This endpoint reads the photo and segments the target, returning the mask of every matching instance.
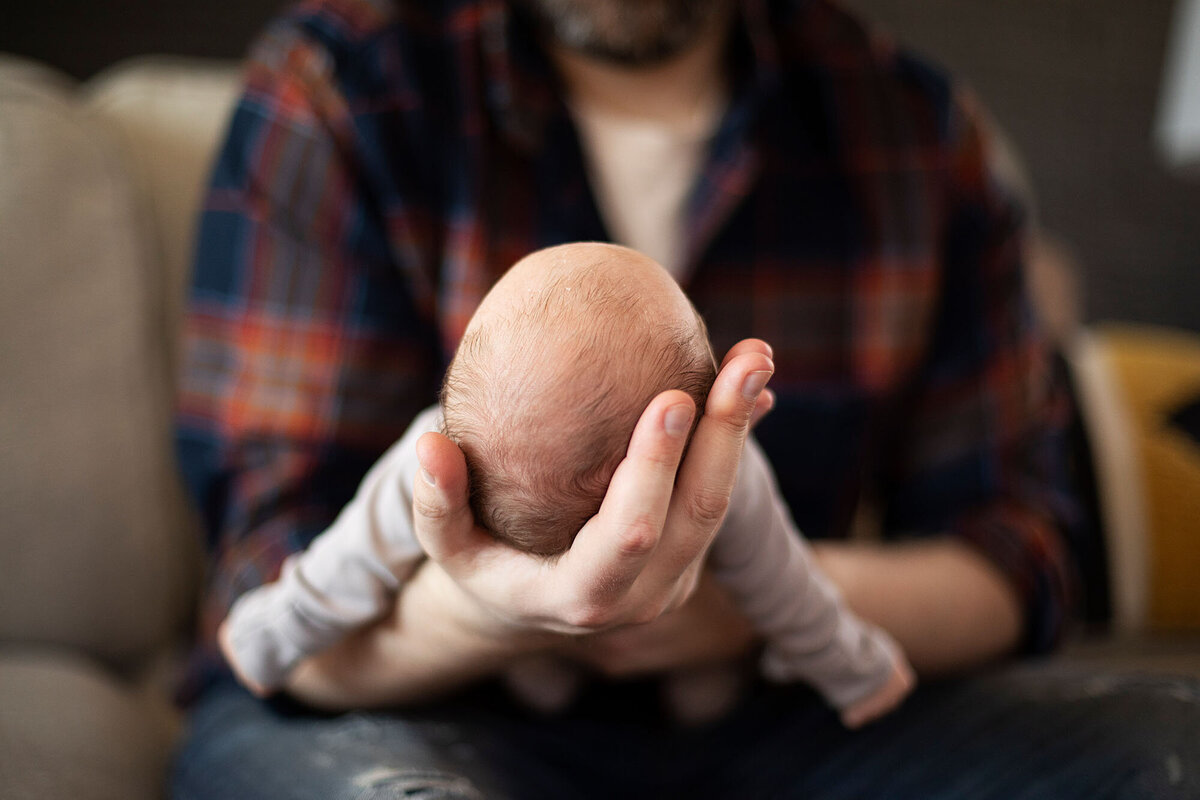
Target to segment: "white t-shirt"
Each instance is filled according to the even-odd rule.
[[[650,256],[678,280],[683,266],[687,202],[711,141],[727,102],[724,91],[716,88],[697,102],[692,114],[674,121],[652,121],[620,115],[576,101],[569,105],[587,161],[588,174],[601,215],[615,241]]]

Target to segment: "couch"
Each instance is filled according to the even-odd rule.
[[[0,796],[4,798],[162,798],[169,752],[183,725],[169,698],[197,591],[199,568],[196,525],[183,496],[173,460],[170,431],[177,337],[194,217],[211,155],[237,92],[235,65],[154,57],[123,63],[82,84],[27,60],[0,56],[0,572]],[[1086,418],[1099,444],[1094,449],[1101,513],[1108,521],[1109,593],[1118,634],[1082,641],[1063,658],[1200,674],[1200,645],[1194,635],[1149,636],[1144,631],[1158,622],[1175,628],[1200,627],[1200,598],[1190,580],[1156,600],[1162,571],[1189,576],[1200,572],[1196,515],[1149,513],[1178,497],[1200,498],[1189,469],[1200,469],[1182,444],[1165,489],[1146,490],[1129,467],[1143,462],[1134,417],[1113,385],[1134,380],[1161,336],[1177,340],[1178,373],[1200,363],[1188,334],[1108,328],[1083,332],[1066,348],[1088,398]],[[1200,377],[1178,390],[1200,389]]]
[[[236,92],[237,67],[162,59],[122,64],[81,86],[40,65],[6,57],[0,63],[0,388],[0,786],[0,798],[161,798],[166,760],[180,724],[168,688],[195,598],[199,567],[195,530],[173,462],[171,427],[177,325],[184,289],[192,220],[210,156]]]

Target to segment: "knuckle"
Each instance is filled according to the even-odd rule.
[[[698,490],[690,497],[688,505],[689,515],[694,521],[706,528],[716,529],[724,517],[729,505],[729,493],[706,488]]]
[[[660,535],[660,528],[656,521],[648,515],[639,514],[620,530],[618,537],[617,546],[621,555],[634,557],[643,556],[653,551],[657,545]]]
[[[731,438],[739,438],[744,436],[755,407],[753,401],[746,401],[737,407],[736,411],[730,414],[718,416],[716,419],[723,434]]]
[[[413,511],[416,519],[422,519],[433,522],[443,522],[452,516],[453,512],[449,506],[443,503],[432,501],[418,493],[413,500]]]

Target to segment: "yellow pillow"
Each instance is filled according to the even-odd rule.
[[[1200,629],[1200,429],[1200,335],[1183,331],[1128,325],[1108,325],[1093,330],[1072,361],[1086,366],[1080,378],[1081,403],[1097,459],[1099,489],[1105,520],[1117,625],[1127,628]]]

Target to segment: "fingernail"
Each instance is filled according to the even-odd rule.
[[[692,414],[692,410],[690,406],[686,404],[678,404],[670,408],[666,413],[664,419],[664,427],[667,433],[673,436],[679,436],[685,434],[688,430],[691,422]]]
[[[432,473],[431,473],[423,467],[420,470],[421,477],[425,480],[425,482],[432,486],[436,486],[437,484],[436,480]]]
[[[745,398],[750,399],[755,399],[762,391],[772,374],[771,370],[761,370],[750,373],[745,379],[742,387],[742,391]]]

